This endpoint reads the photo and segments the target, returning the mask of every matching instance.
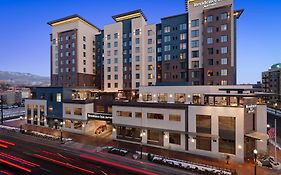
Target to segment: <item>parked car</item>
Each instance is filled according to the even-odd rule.
[[[128,153],[128,150],[125,149],[113,148],[108,151],[110,153],[119,155],[124,156]]]

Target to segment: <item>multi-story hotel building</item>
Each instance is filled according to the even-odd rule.
[[[216,1],[196,0],[186,0],[186,3],[188,11],[188,29],[189,33],[188,40],[189,44],[188,45],[189,63],[188,67],[189,73],[189,82],[193,85],[232,85],[236,84],[236,21],[242,14],[243,10],[234,11],[233,0],[220,0]]]
[[[74,15],[48,22],[49,25],[52,26],[52,34],[50,35],[51,45],[50,49],[51,51],[51,86],[76,87],[94,87],[95,85],[96,66],[95,59],[95,34],[99,33],[100,29],[78,15]]]
[[[270,67],[268,71],[262,72],[262,85],[264,92],[273,93],[276,95],[274,96],[272,96],[269,100],[270,104],[274,107],[277,108],[281,108],[281,63],[277,64],[275,64]]]
[[[156,63],[155,59],[156,45],[156,25],[148,25],[146,18],[141,10],[137,10],[113,16],[115,23],[104,26],[104,91],[114,91],[131,89],[135,89],[141,86],[156,84]]]

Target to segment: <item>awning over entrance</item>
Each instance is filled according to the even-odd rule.
[[[259,132],[252,132],[244,135],[247,137],[249,137],[257,140],[261,140],[265,141],[269,139],[269,136],[267,134]]]

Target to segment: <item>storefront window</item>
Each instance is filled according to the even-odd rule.
[[[117,111],[117,116],[120,117],[132,117],[132,113],[127,111]]]
[[[76,121],[72,122],[74,123],[74,129],[81,130],[82,130],[82,125],[84,124],[80,121]]]
[[[140,112],[136,112],[135,115],[136,118],[142,118],[142,113]]]
[[[66,107],[65,110],[65,114],[70,115],[71,115],[71,108]]]
[[[147,113],[147,118],[150,119],[164,120],[164,115],[163,114],[151,113]]]
[[[82,108],[74,108],[74,115],[78,115],[81,116],[82,114]]]
[[[104,106],[98,105],[96,105],[96,111],[94,112],[100,113],[104,113],[105,111]]]
[[[185,94],[180,93],[176,93],[175,96],[175,102],[178,103],[185,103],[186,102],[186,98]]]
[[[201,98],[200,94],[193,94],[193,104],[201,104]]]
[[[158,102],[161,102],[166,103],[168,100],[168,94],[166,93],[162,93],[158,94]]]
[[[169,116],[169,120],[172,121],[181,121],[181,116],[180,115],[170,114]]]
[[[211,134],[211,116],[203,115],[196,115],[196,133]],[[196,136],[196,148],[202,150],[211,151],[211,138],[209,137]]]
[[[150,93],[146,93],[148,94],[143,94],[143,101],[152,101],[152,94]]]
[[[111,115],[112,111],[112,106],[109,106],[108,109],[108,113],[110,113]]]
[[[180,145],[181,143],[181,135],[177,133],[169,133],[169,143]]]
[[[65,128],[71,128],[71,125],[72,121],[70,120],[65,120]]]
[[[235,151],[235,146],[236,124],[236,118],[234,117],[227,117],[219,116],[219,152],[231,154],[235,154],[236,150]]]

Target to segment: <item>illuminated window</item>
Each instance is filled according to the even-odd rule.
[[[57,93],[56,96],[56,100],[57,102],[61,102],[62,98],[61,100],[62,96],[61,98],[61,93]]]
[[[71,108],[66,107],[65,110],[65,114],[66,114],[70,115],[71,113]]]
[[[80,115],[81,117],[82,113],[82,108],[75,108],[74,111],[74,115]]]
[[[169,120],[172,121],[177,121],[177,122],[181,121],[181,116],[180,115],[170,114],[169,116]]]

